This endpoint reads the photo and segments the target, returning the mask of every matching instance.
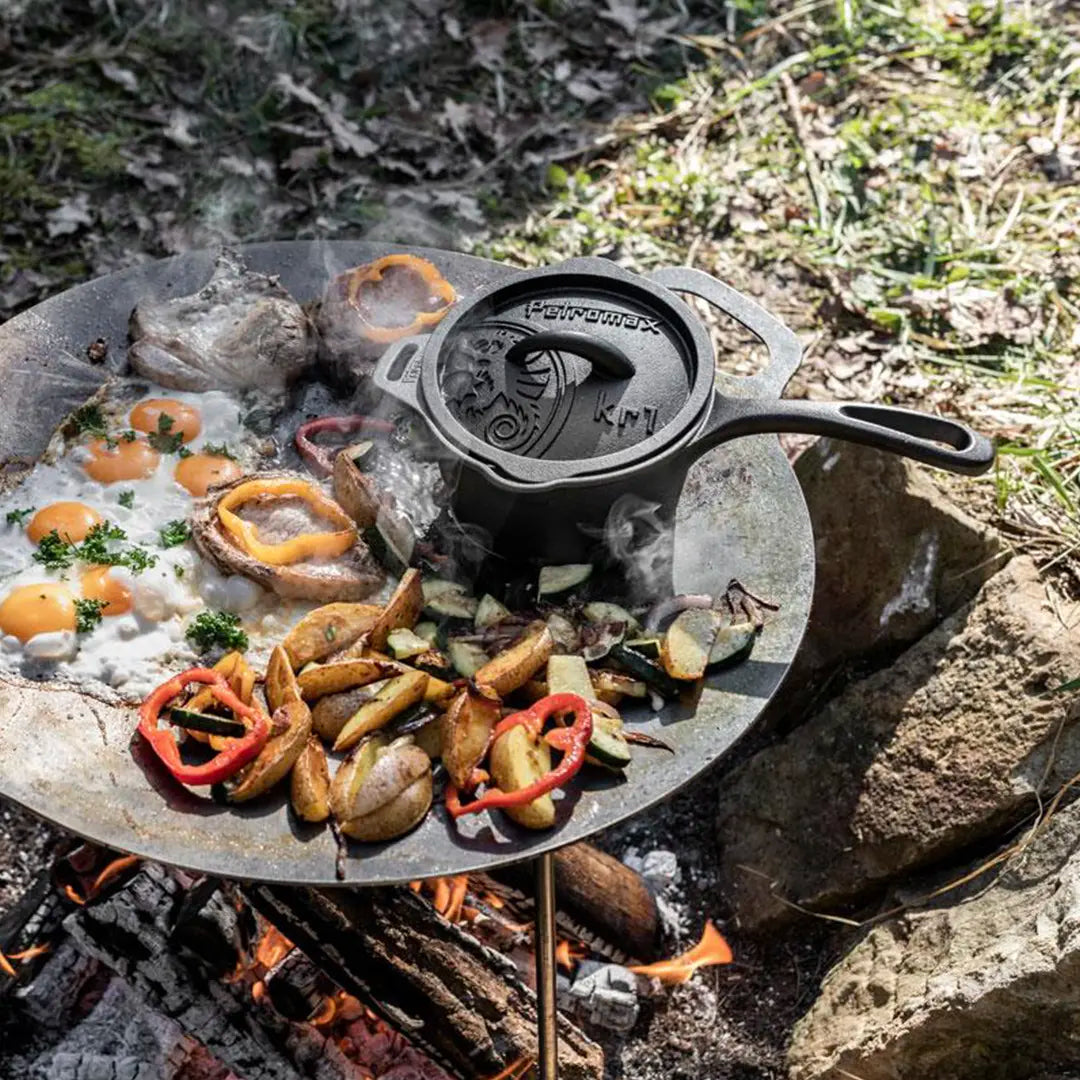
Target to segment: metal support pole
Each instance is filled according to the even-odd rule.
[[[549,852],[541,855],[535,860],[535,893],[536,901],[534,950],[535,954],[538,1010],[539,1074],[540,1080],[557,1080],[558,1065],[556,987],[556,940],[555,921],[556,899],[553,855]]]

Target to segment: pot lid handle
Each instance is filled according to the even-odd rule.
[[[546,331],[533,334],[518,341],[506,351],[505,358],[509,363],[524,364],[530,355],[545,350],[556,350],[569,352],[591,362],[593,373],[615,379],[624,379],[632,377],[636,371],[635,365],[622,349],[612,343],[583,332],[575,331]]]

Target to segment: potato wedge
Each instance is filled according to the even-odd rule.
[[[383,679],[368,684],[325,696],[316,701],[312,708],[313,729],[318,736],[331,742],[336,739],[347,722],[362,705],[373,700],[389,680]]]
[[[419,619],[424,604],[420,571],[416,569],[407,569],[401,578],[398,585],[371,630],[369,639],[372,648],[380,651],[386,649],[388,632],[400,628],[411,629]]]
[[[362,705],[341,730],[334,743],[334,749],[338,751],[350,748],[365,735],[381,728],[395,716],[423,699],[428,676],[421,672],[406,672],[390,679],[373,700]]]
[[[326,820],[330,813],[329,797],[330,779],[327,759],[322,743],[317,736],[310,734],[293,767],[290,778],[290,799],[294,812],[304,821],[316,823]]]
[[[426,815],[432,800],[431,764],[427,754],[406,740],[387,746],[384,737],[375,736],[364,741],[338,771],[331,788],[331,808],[344,834],[355,839],[372,842],[390,839],[410,830]]]
[[[488,686],[500,696],[504,697],[525,684],[546,664],[553,651],[554,645],[550,629],[546,624],[540,623],[531,626],[524,638],[508,649],[496,656],[476,672],[474,680],[479,686]]]
[[[596,697],[588,668],[583,658],[576,655],[553,655],[548,658],[546,669],[548,693],[572,693],[592,702]]]
[[[723,622],[722,616],[716,611],[692,608],[682,612],[671,625],[665,635],[661,648],[661,662],[667,674],[676,679],[692,681],[702,677],[708,664],[711,649]]]
[[[607,704],[617,706],[624,696],[639,699],[648,698],[648,686],[643,682],[623,673],[605,669],[589,671],[595,698]]]
[[[486,754],[493,729],[501,717],[501,707],[498,698],[485,696],[466,688],[455,697],[445,715],[445,734],[443,760],[452,781],[459,789],[467,786],[474,768],[480,764]]]
[[[320,660],[347,647],[372,628],[383,610],[375,605],[360,603],[331,603],[317,608],[305,615],[288,633],[282,643],[292,667],[297,670],[314,660]]]
[[[523,725],[516,725],[499,737],[492,746],[489,759],[493,779],[501,790],[509,792],[528,786],[551,769],[551,754],[547,744],[542,739],[535,743]],[[543,829],[551,827],[555,821],[555,804],[550,794],[545,794],[520,807],[509,807],[504,811],[518,824],[530,829]]]
[[[227,797],[230,802],[244,802],[263,794],[284,778],[292,768],[303,750],[311,733],[311,715],[308,706],[300,700],[288,703],[275,713],[275,719],[280,721],[282,712],[286,714],[288,726],[281,734],[270,738],[254,761],[243,769],[234,780],[227,783]]]
[[[335,500],[349,516],[353,518],[359,528],[365,529],[375,524],[379,510],[379,501],[377,491],[374,485],[357,466],[351,456],[350,447],[340,451],[335,457],[332,478],[332,487]]]
[[[400,673],[400,668],[392,662],[370,658],[363,658],[322,665],[301,673],[296,679],[304,701],[316,700],[324,696],[367,684]]]
[[[279,645],[273,649],[267,664],[264,688],[268,707],[272,713],[289,702],[300,701],[302,696],[295,674],[283,646]]]
[[[448,702],[456,693],[454,685],[434,676],[429,675],[423,699],[428,703],[441,704]],[[415,672],[417,669],[406,663],[395,661],[390,657],[381,652],[368,648],[365,652],[365,657],[393,665],[399,673]]]
[[[415,744],[425,751],[432,761],[442,758],[445,741],[446,717],[442,714],[412,734]]]

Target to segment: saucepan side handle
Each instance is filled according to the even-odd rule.
[[[704,431],[692,445],[694,456],[715,445],[740,436],[764,433],[800,433],[832,437],[890,451],[927,464],[962,474],[977,475],[986,472],[993,464],[995,453],[991,441],[958,422],[917,411],[882,405],[853,403],[822,403],[798,400],[739,399],[716,395],[712,414]]]
[[[685,267],[669,267],[653,271],[646,276],[649,280],[674,291],[689,293],[703,299],[738,322],[760,339],[769,350],[769,365],[764,371],[740,381],[741,386],[744,382],[749,395],[760,397],[778,397],[800,364],[802,353],[801,344],[794,332],[754,301],[702,271]]]
[[[381,355],[371,376],[378,389],[423,414],[418,389],[422,365],[423,351],[430,338],[425,335],[415,335],[402,338],[390,345]]]

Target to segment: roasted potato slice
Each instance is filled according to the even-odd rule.
[[[288,633],[282,643],[292,667],[297,670],[313,660],[320,660],[349,646],[374,626],[382,611],[379,606],[362,603],[331,603],[319,607],[305,615]]]
[[[598,700],[610,705],[618,705],[621,698],[625,696],[637,699],[648,698],[648,686],[643,682],[623,673],[605,669],[589,671],[594,694]]]
[[[502,715],[499,698],[478,693],[466,688],[455,697],[445,715],[443,760],[452,781],[458,788],[466,787],[474,768],[480,764],[486,754],[492,731]]]
[[[373,700],[362,705],[347,722],[334,742],[334,749],[338,751],[350,748],[366,735],[383,727],[395,716],[423,699],[428,676],[421,672],[407,672],[389,679]]]
[[[303,750],[311,733],[311,715],[308,707],[302,700],[288,702],[275,712],[274,720],[280,722],[284,713],[288,725],[282,733],[270,738],[254,761],[243,769],[236,778],[227,784],[227,798],[232,802],[248,801],[264,793],[274,786],[289,773]]]
[[[344,834],[355,839],[371,842],[388,840],[407,832],[421,821],[430,807],[432,799],[431,763],[427,755],[408,740],[400,740],[386,747],[384,738],[375,737],[362,743],[338,771],[331,788],[331,806]]]
[[[377,519],[379,510],[379,500],[377,490],[372,482],[358,467],[354,461],[349,448],[345,448],[335,456],[332,478],[333,495],[335,500],[349,516],[353,518],[359,528],[364,529],[374,525]]]
[[[317,736],[310,733],[292,769],[290,781],[290,800],[295,813],[304,821],[315,823],[325,821],[330,815],[329,795],[330,779],[327,758],[322,744]]]
[[[411,629],[419,619],[424,604],[420,571],[415,569],[407,569],[401,578],[397,587],[384,607],[371,631],[369,640],[372,648],[380,651],[386,648],[389,631],[401,628]]]
[[[549,627],[542,622],[531,626],[525,637],[510,648],[497,655],[475,673],[474,680],[479,686],[488,686],[502,698],[525,684],[546,664],[553,651],[554,645]]]
[[[500,736],[492,745],[489,759],[493,779],[501,790],[509,792],[518,790],[533,783],[551,769],[550,749],[544,739],[534,742],[524,725],[516,725]],[[555,804],[550,794],[545,794],[522,806],[505,808],[505,812],[518,824],[530,829],[543,829],[551,827],[555,822]]]
[[[670,626],[664,638],[661,649],[661,662],[668,675],[677,679],[691,681],[702,678],[708,663],[713,644],[720,630],[724,618],[718,613],[709,609],[691,608],[682,612]]]
[[[321,737],[331,742],[336,739],[347,722],[359,709],[362,705],[373,700],[389,680],[383,679],[344,691],[324,696],[315,703],[312,709],[313,729]]]
[[[448,702],[455,694],[454,685],[429,674],[428,681],[425,688],[424,699],[427,703],[440,704]],[[368,648],[365,653],[366,657],[393,665],[399,673],[415,672],[417,669],[406,663],[395,661],[384,653]]]
[[[303,672],[296,679],[304,701],[314,701],[324,696],[367,684],[400,672],[400,667],[391,661],[371,658],[363,658],[322,665]]]
[[[289,702],[302,700],[302,696],[295,674],[283,646],[279,645],[273,649],[267,664],[264,690],[269,709],[272,713]]]

